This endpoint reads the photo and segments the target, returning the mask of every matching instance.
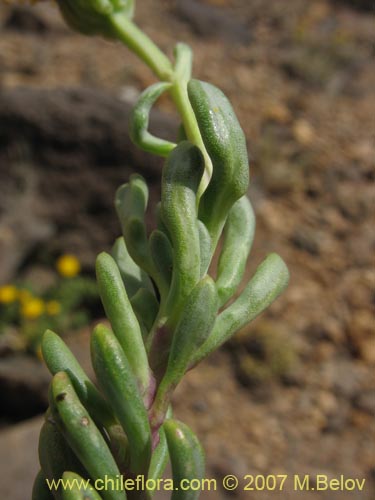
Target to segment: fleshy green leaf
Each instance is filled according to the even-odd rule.
[[[217,317],[213,328],[210,335],[206,341],[198,351],[194,357],[194,365],[216,349],[236,332],[251,321],[262,312],[277,298],[287,285],[289,280],[289,272],[287,267],[281,257],[274,253],[268,255],[264,261],[259,265],[255,273],[243,291],[235,301]]]
[[[40,470],[37,475],[34,481],[32,493],[32,500],[54,500],[54,496],[51,491],[48,487],[44,473]]]
[[[62,433],[77,457],[93,479],[103,479],[106,477],[115,479],[120,473],[115,461],[101,433],[87,411],[81,403],[66,372],[59,372],[53,377],[51,385],[51,394],[50,394],[53,417],[57,422],[59,429]],[[104,500],[124,500],[125,496],[123,492],[109,490],[103,490],[102,495]]]
[[[157,229],[151,233],[149,241],[150,254],[157,272],[157,281],[162,295],[166,295],[168,292],[172,277],[173,265],[173,252],[171,244],[165,233]]]
[[[154,451],[151,460],[148,475],[148,479],[151,479],[155,481],[162,477],[164,471],[168,460],[168,449],[164,429],[162,425],[159,430],[159,442]],[[156,490],[149,490],[152,495]]]
[[[111,331],[102,325],[98,325],[94,330],[91,340],[91,354],[93,366],[99,382],[102,388],[127,436],[129,444],[130,462],[131,472],[142,474],[147,472],[151,455],[151,435],[147,412],[138,389],[131,367],[117,339]]]
[[[137,317],[139,324],[144,326],[145,331],[146,335],[151,329],[157,315],[159,308],[159,304],[154,294],[147,289],[140,288],[137,293],[133,296],[131,300],[131,304]]]
[[[150,381],[150,370],[148,364],[147,356],[140,327],[127,295],[121,276],[120,272],[114,260],[109,254],[103,252],[97,257],[96,264],[96,273],[98,284],[100,294],[106,314],[111,323],[113,331],[119,342],[138,381],[142,394],[147,391]]]
[[[70,471],[65,471],[62,477],[63,481],[70,486],[63,490],[62,500],[101,500],[101,497],[95,489],[91,486],[90,487],[90,482],[84,479],[79,475],[75,473]]]
[[[129,133],[132,140],[137,146],[145,151],[161,156],[166,156],[175,148],[176,144],[170,142],[157,137],[148,132],[149,116],[152,106],[163,93],[170,88],[172,84],[168,82],[159,82],[152,85],[142,92],[132,111],[130,118],[130,128]]]
[[[198,500],[201,491],[195,491],[191,489],[185,490],[186,486],[191,483],[192,480],[199,481],[203,479],[205,474],[205,466],[204,453],[200,443],[196,436],[188,426],[174,419],[165,421],[164,426],[172,468],[174,488],[172,495],[171,500]]]
[[[115,197],[115,206],[121,226],[127,249],[134,262],[142,269],[152,276],[153,270],[148,248],[148,243],[144,215],[147,207],[148,199],[148,188],[144,179],[139,175],[132,175],[128,183],[124,184],[117,189]]]
[[[227,214],[234,202],[247,192],[249,181],[249,168],[245,136],[231,105],[227,98],[220,89],[208,83],[193,79],[188,82],[188,93],[206,149],[213,165],[212,177],[206,190],[200,199],[199,212],[199,217],[205,224],[211,236],[214,249],[221,233]]]
[[[218,264],[218,276],[216,281],[216,285],[220,301],[220,306],[224,305],[234,294],[242,279],[245,269],[248,256],[253,242],[255,227],[255,216],[250,203],[247,197],[243,195],[233,206],[230,211],[224,227],[224,240]]]
[[[144,288],[153,293],[154,291],[152,283],[148,276],[134,261],[129,254],[123,237],[118,237],[112,248],[111,253],[112,256],[116,262],[123,280],[126,291],[129,298],[134,296],[140,288]]]
[[[52,375],[54,375],[59,372],[64,371],[68,374],[76,392],[82,403],[94,417],[95,420],[102,425],[107,426],[114,424],[114,417],[112,411],[102,396],[86,374],[73,354],[62,339],[56,334],[48,329],[43,336],[41,347],[44,360]]]
[[[159,386],[151,413],[152,424],[156,427],[163,421],[172,392],[185,373],[192,359],[194,354],[202,345],[209,335],[215,320],[218,307],[218,299],[215,285],[212,279],[206,275],[193,290],[187,300],[182,312],[180,320],[174,333],[169,355],[167,368],[163,378]]]
[[[202,221],[198,220],[198,224],[200,247],[200,274],[202,278],[207,272],[211,259],[211,238],[209,233],[206,227]]]
[[[177,316],[180,307],[200,278],[200,247],[196,203],[196,194],[204,168],[203,158],[199,149],[188,142],[184,140],[172,152],[168,158],[163,170],[162,187],[161,215],[172,241],[174,259],[173,263],[173,274],[171,287],[168,300],[167,310]]]

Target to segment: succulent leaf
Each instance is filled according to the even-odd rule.
[[[204,222],[208,229],[215,247],[229,211],[234,202],[247,192],[249,181],[249,168],[245,136],[231,105],[223,92],[212,84],[193,79],[188,82],[188,93],[206,149],[211,159],[213,166],[212,177],[206,190],[200,199],[199,212],[199,218]]]
[[[79,399],[68,376],[65,372],[59,372],[53,377],[51,385],[51,405],[53,417],[57,422],[59,429],[62,433],[70,446],[81,463],[93,479],[115,478],[120,474],[119,470],[110,450],[101,433]],[[103,500],[124,500],[125,496],[123,492],[107,489],[102,491]]]
[[[184,375],[192,359],[194,354],[202,345],[210,333],[215,320],[218,307],[218,299],[215,285],[212,279],[207,275],[195,287],[188,298],[184,307],[178,324],[174,333],[166,371],[158,389],[155,399],[154,405],[151,411],[152,416],[151,421],[156,428],[163,420],[169,403],[172,392]]]
[[[142,334],[138,321],[127,295],[120,272],[115,261],[109,254],[103,252],[97,256],[96,267],[96,274],[100,294],[106,314],[111,323],[113,331],[117,338],[126,356],[143,394],[147,391],[150,381],[150,372],[148,364],[147,356],[143,341]]]
[[[174,149],[167,159],[163,172],[162,185],[161,216],[172,240],[173,252],[173,273],[167,308],[169,313],[176,314],[186,298],[198,281],[200,276],[200,251],[199,232],[197,219],[196,194],[204,169],[204,163],[203,158],[198,148],[187,141],[183,141]]]
[[[125,241],[123,237],[116,238],[116,240],[111,250],[111,254],[116,262],[123,280],[128,297],[133,297],[140,288],[149,289],[153,294],[154,289],[151,281],[149,277],[134,261],[131,257],[126,247]]]
[[[168,82],[160,82],[152,85],[142,92],[132,111],[129,122],[130,126],[129,133],[134,144],[145,151],[161,156],[166,157],[175,148],[176,144],[157,137],[151,134],[148,130],[150,110],[156,101],[164,92],[170,88],[172,84]]]
[[[65,483],[71,486],[63,490],[62,500],[101,500],[101,497],[98,493],[88,482],[83,479],[80,475],[70,471],[65,471],[62,478]]]
[[[230,211],[224,227],[224,241],[219,260],[216,284],[220,301],[220,306],[224,305],[234,294],[242,279],[246,266],[247,259],[252,245],[255,229],[255,216],[249,200],[246,196],[242,196],[233,206]]]
[[[131,302],[132,307],[137,317],[139,324],[143,326],[146,336],[151,329],[157,316],[159,309],[159,303],[156,298],[154,294],[147,289],[141,287],[136,294],[132,297]]]
[[[37,475],[34,481],[32,492],[32,500],[54,500],[54,497],[51,491],[48,487],[46,481],[46,479],[44,474],[41,469]]]
[[[251,321],[268,307],[281,293],[287,286],[289,279],[289,272],[285,263],[278,254],[273,253],[268,255],[258,267],[255,273],[243,291],[235,301],[217,317],[210,335],[206,341],[197,352],[194,357],[194,365],[202,359],[216,349],[236,332]]]
[[[174,489],[171,500],[194,500],[199,499],[200,491],[188,490],[185,489],[187,484],[194,480],[198,481],[204,479],[205,469],[205,464],[204,453],[200,443],[197,437],[187,425],[174,419],[170,419],[165,422],[164,427],[172,468],[174,486],[180,489]],[[179,485],[184,486],[182,489]]]
[[[147,411],[138,388],[137,382],[133,375],[133,372],[120,344],[112,331],[102,325],[98,325],[94,330],[91,340],[91,354],[93,366],[100,385],[103,390],[127,436],[129,444],[130,462],[130,468],[133,473],[145,474],[148,469],[151,456],[151,435]]]
[[[68,374],[76,392],[82,403],[90,413],[92,413],[97,424],[108,426],[113,424],[114,418],[112,410],[94,385],[90,380],[73,354],[62,339],[55,333],[48,329],[43,336],[41,347],[43,358],[52,375],[64,371]]]

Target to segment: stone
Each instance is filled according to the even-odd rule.
[[[1,447],[0,448],[0,464],[2,480],[0,482],[0,498],[10,500],[25,500],[25,498],[30,498],[34,479],[39,469],[38,452],[38,446],[39,434],[43,421],[43,417],[37,417],[1,431],[0,436]]]
[[[34,249],[39,244],[44,243],[54,235],[54,226],[41,214],[41,205],[38,195],[38,175],[25,165],[14,165],[10,172],[0,172],[0,180],[2,187],[2,194],[0,201],[0,283],[10,282],[21,266],[24,260]]]
[[[46,367],[37,359],[31,356],[24,354],[18,354],[20,355],[7,357],[0,360],[0,406],[2,409],[3,418],[14,421],[19,421],[36,415],[45,411],[48,405],[48,388],[50,380],[50,376]]]
[[[113,206],[113,200],[116,189],[134,172],[140,173],[147,179],[150,190],[150,206],[155,205],[158,195],[153,186],[158,182],[163,160],[140,150],[128,138],[128,121],[132,106],[105,92],[81,88],[43,90],[30,88],[0,89],[0,165],[8,165],[0,170],[0,182],[2,193],[0,204],[0,282],[5,283],[11,281],[20,268],[25,269],[24,263],[33,251],[42,247],[45,255],[55,257],[63,252],[74,253],[80,260],[83,267],[92,267],[96,255],[104,249],[108,249],[120,232],[120,228]],[[161,131],[159,135],[173,140],[178,128],[176,121],[163,113],[157,112],[151,114],[150,126]],[[28,163],[20,163],[21,146],[27,150]],[[145,221],[150,227],[150,219]]]
[[[134,146],[129,137],[129,116],[133,105],[103,91],[86,88],[52,89],[24,88],[0,89],[0,142],[2,146],[0,153],[0,161],[11,161],[12,157],[17,159],[20,143],[27,147],[29,159],[46,167],[75,169],[81,168],[82,164],[105,167],[109,165],[130,165],[142,172],[158,174],[161,164],[160,159],[145,153]],[[170,137],[173,141],[178,127],[175,119],[156,111],[151,114],[150,126],[160,131],[163,138]]]
[[[9,355],[0,359],[0,405],[3,417],[10,421],[19,421],[36,415],[45,411],[48,405],[48,388],[51,380],[51,376],[45,364],[40,360],[30,355],[23,353],[19,353],[15,355]],[[89,342],[91,328],[87,328],[73,334],[64,337],[64,340],[75,356],[79,361],[82,367],[91,379],[95,381],[95,376],[91,364]]]

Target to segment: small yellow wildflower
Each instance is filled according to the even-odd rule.
[[[56,267],[60,275],[64,277],[73,277],[80,273],[81,267],[79,260],[73,255],[68,254],[63,255],[57,260]]]
[[[52,301],[48,301],[45,305],[45,307],[47,314],[52,316],[54,315],[58,315],[61,311],[61,305],[59,302],[55,300],[50,300]]]
[[[0,287],[0,303],[7,304],[14,303],[17,299],[17,294],[18,296],[17,288],[13,285],[5,285]]]
[[[45,305],[43,301],[39,298],[33,298],[28,301],[24,302],[21,307],[21,314],[24,318],[31,319],[36,319],[42,315],[45,309]]]

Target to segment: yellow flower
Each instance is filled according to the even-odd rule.
[[[5,285],[0,287],[0,303],[7,304],[14,303],[17,299],[18,292],[16,287],[12,285]]]
[[[54,300],[51,300],[46,303],[45,307],[47,314],[52,316],[55,315],[59,314],[61,311],[61,305],[58,301]]]
[[[65,254],[57,260],[56,267],[60,275],[64,277],[73,277],[80,273],[81,267],[79,260],[73,255],[69,254]]]
[[[45,309],[45,305],[43,301],[39,298],[32,298],[28,301],[26,301],[22,304],[21,309],[21,314],[24,318],[31,319],[36,319],[42,315]]]

